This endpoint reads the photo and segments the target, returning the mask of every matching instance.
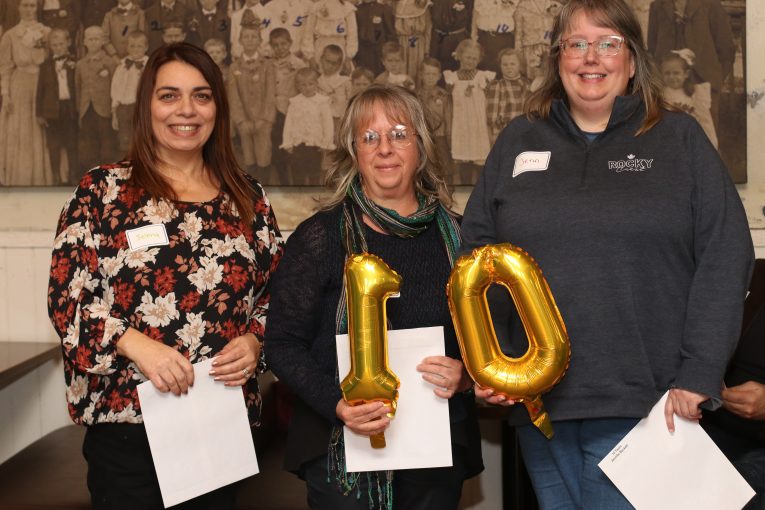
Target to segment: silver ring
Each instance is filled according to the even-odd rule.
[[[242,369],[242,374],[243,374],[245,378],[249,378],[249,370],[247,368],[243,368],[245,369]]]

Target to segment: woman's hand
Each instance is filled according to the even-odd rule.
[[[226,386],[240,386],[245,384],[255,372],[262,347],[261,341],[252,333],[247,334],[237,337],[228,342],[215,358],[212,364],[213,368],[209,373],[218,381],[223,381]]]
[[[182,354],[175,349],[155,340],[132,328],[129,328],[116,344],[118,354],[126,357],[135,363],[139,369],[152,383],[156,389],[163,393],[168,392],[178,395],[188,393],[188,388],[192,386],[194,381],[194,373],[192,365]]]
[[[507,406],[514,405],[516,401],[507,398],[503,395],[499,394],[495,394],[494,390],[490,388],[481,386],[476,383],[474,389],[476,397],[482,399],[489,404]]]
[[[723,406],[731,412],[746,419],[755,420],[765,420],[765,385],[759,383],[754,381],[748,381],[743,384],[723,389],[721,395],[723,399]]]
[[[459,392],[466,391],[473,384],[461,361],[445,356],[431,356],[423,359],[421,363],[416,367],[417,371],[422,373],[422,378],[426,381],[436,386],[434,393],[439,397],[447,399]]]
[[[344,399],[341,399],[336,406],[336,415],[350,430],[359,435],[370,436],[379,434],[384,432],[390,424],[391,420],[387,415],[392,411],[390,407],[381,402],[374,402],[353,406],[349,405]]]
[[[698,405],[710,398],[708,396],[687,390],[677,388],[669,389],[668,397],[666,401],[664,413],[667,427],[670,432],[674,432],[675,428],[674,423],[674,414],[689,420],[699,420],[701,417],[701,411]]]

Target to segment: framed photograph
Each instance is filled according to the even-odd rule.
[[[268,186],[319,185],[343,110],[352,95],[375,81],[396,84],[415,90],[425,104],[450,185],[473,185],[496,136],[511,119],[522,113],[523,101],[540,83],[553,20],[567,0],[148,0],[0,0],[0,75],[2,79],[2,110],[0,114],[0,186],[72,186],[91,166],[123,159],[129,145],[136,84],[150,51],[165,43],[185,40],[204,48],[222,68],[231,105],[233,143],[241,166]],[[746,0],[627,0],[637,15],[665,87],[666,98],[698,120],[727,165],[735,183],[747,183],[746,130]]]

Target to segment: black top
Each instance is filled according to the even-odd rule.
[[[290,425],[285,467],[297,472],[301,464],[327,453],[331,425],[341,425],[335,414],[335,408],[342,395],[336,380],[336,311],[341,290],[345,257],[340,236],[340,206],[330,211],[318,213],[301,224],[289,238],[286,251],[271,285],[271,302],[266,333],[266,356],[274,373],[298,395],[298,399]],[[400,297],[387,300],[387,314],[390,329],[444,326],[446,355],[459,360],[460,354],[448,307],[445,289],[451,267],[437,226],[434,221],[425,232],[416,237],[408,239],[380,234],[366,227],[365,235],[369,251],[381,258],[402,277]],[[468,477],[482,471],[480,439],[472,396],[460,394],[450,399],[449,405],[453,443],[465,446],[469,449]]]

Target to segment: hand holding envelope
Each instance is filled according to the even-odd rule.
[[[674,421],[675,429],[674,434],[668,430],[664,415],[667,393],[644,419],[624,437],[598,465],[637,510],[660,510],[664,509],[681,510],[739,510],[754,496],[754,492],[696,421],[675,417]]]

